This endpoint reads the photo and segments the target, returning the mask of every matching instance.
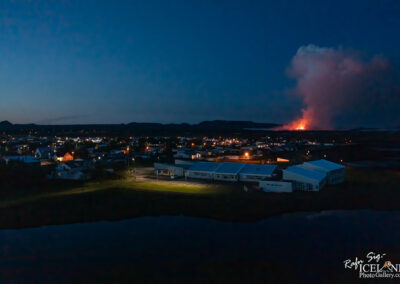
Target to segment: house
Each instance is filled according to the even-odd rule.
[[[195,151],[184,149],[186,150],[181,150],[177,151],[177,153],[173,155],[174,158],[181,159],[186,159],[197,160],[202,158],[201,153]]]
[[[297,165],[295,166],[291,166],[284,170],[283,171],[283,180],[293,181],[293,190],[306,191],[319,191],[326,183],[326,174],[307,169],[303,167]]]
[[[220,166],[215,170],[214,175],[214,180],[232,181],[234,182],[239,180],[239,175],[240,171],[247,165],[244,163],[238,163],[227,162],[223,163],[220,163]]]
[[[259,189],[265,192],[292,192],[293,190],[292,182],[288,181],[276,180],[263,180],[259,181]]]
[[[29,145],[17,145],[17,153],[20,155],[24,155],[22,154],[28,153],[30,148]]]
[[[74,152],[71,153],[67,152],[66,153],[61,151],[62,152],[57,152],[55,156],[54,157],[55,160],[59,162],[65,162],[72,161],[74,159],[73,154],[74,156]]]
[[[241,170],[239,174],[240,178],[240,181],[249,182],[253,182],[261,180],[268,178],[271,178],[275,172],[278,166],[272,165],[248,164],[246,164]]]
[[[54,160],[55,156],[54,150],[52,148],[48,147],[40,147],[35,150],[34,155],[37,158],[41,160]]]
[[[75,161],[63,162],[58,165],[55,172],[55,177],[56,179],[77,180],[87,180],[91,178],[90,169],[90,168],[87,163],[86,163],[82,160],[78,161]]]
[[[326,174],[327,178],[327,183],[330,184],[338,184],[344,182],[345,178],[345,167],[339,164],[329,161],[322,159],[321,160],[317,160],[308,162],[306,162],[299,166],[325,174]]]
[[[19,156],[15,155],[17,156],[3,156],[2,159],[5,163],[7,165],[10,163],[21,163],[27,165],[32,165],[37,166],[35,165],[40,165],[40,161],[34,157],[32,156],[24,155],[26,156]]]

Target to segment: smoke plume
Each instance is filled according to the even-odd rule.
[[[355,54],[341,49],[323,48],[312,45],[300,47],[293,58],[287,71],[289,76],[296,79],[297,83],[292,94],[300,97],[303,101],[304,107],[296,120],[282,128],[287,129],[323,129],[350,128],[363,126],[368,127],[382,127],[387,128],[400,126],[400,82],[398,74],[390,63],[388,59],[380,55],[375,56],[369,60],[364,60]]]

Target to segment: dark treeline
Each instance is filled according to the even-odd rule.
[[[193,135],[226,135],[236,133],[240,133],[250,128],[261,129],[271,129],[279,125],[270,123],[258,123],[247,121],[207,121],[196,124],[186,124],[188,123],[176,124],[145,123],[111,124],[65,125],[48,125],[26,124],[12,124],[7,121],[0,122],[0,133],[7,134],[18,134],[53,135],[58,135],[62,136],[73,135],[85,136],[92,135],[134,135],[138,136],[145,135],[152,136],[156,135],[160,136]]]

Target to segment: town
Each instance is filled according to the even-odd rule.
[[[255,1],[109,0],[27,1],[1,0],[0,105],[0,283],[222,283],[357,283],[368,277],[376,281],[400,278],[400,36],[400,1]]]
[[[371,144],[363,144],[363,132],[316,133],[298,132],[294,136],[293,132],[265,131],[234,137],[139,136],[62,136],[12,135],[4,132],[0,139],[1,183],[5,185],[10,184],[17,184],[22,181],[17,177],[24,172],[24,183],[45,183],[52,180],[79,181],[86,181],[111,178],[129,178],[137,180],[160,180],[187,183],[238,183],[244,191],[255,190],[270,192],[319,191],[326,184],[337,184],[345,181],[345,167],[363,168],[368,167],[399,168],[396,149]]]

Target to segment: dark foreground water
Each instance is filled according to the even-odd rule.
[[[357,281],[357,272],[344,269],[343,260],[350,258],[361,258],[370,251],[386,253],[393,262],[400,263],[400,212],[358,211],[332,211],[319,213],[304,213],[275,217],[254,223],[227,223],[200,218],[178,217],[148,217],[116,222],[103,222],[67,225],[18,230],[0,230],[0,283],[19,283],[106,282],[160,282],[165,279],[180,282],[187,281],[207,283],[212,282],[228,283],[233,282],[257,282],[262,283],[267,281],[319,283],[323,281]]]

